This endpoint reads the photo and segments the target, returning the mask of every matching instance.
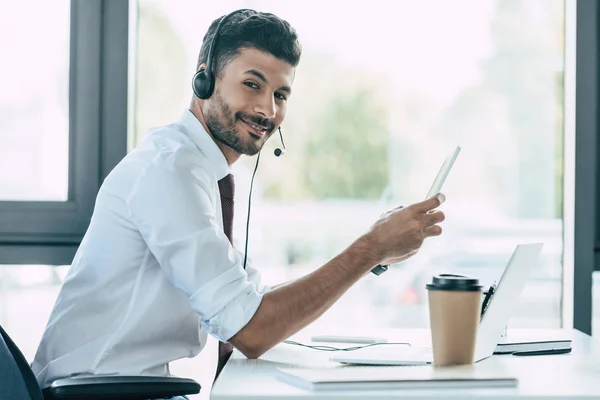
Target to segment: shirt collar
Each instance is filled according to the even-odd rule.
[[[230,169],[226,159],[220,149],[194,114],[189,110],[185,110],[179,121],[185,129],[185,131],[188,135],[198,147],[206,156],[213,167],[218,181],[230,173]]]

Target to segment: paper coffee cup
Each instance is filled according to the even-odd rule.
[[[426,285],[428,291],[430,319],[434,365],[439,366],[472,364],[474,360],[477,334],[480,320],[481,307],[482,287],[479,283],[478,279],[460,275],[443,274],[433,277],[432,282]]]

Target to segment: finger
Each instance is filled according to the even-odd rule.
[[[426,200],[419,203],[414,203],[413,207],[417,212],[426,213],[431,210],[433,210],[440,206],[445,200],[445,196],[441,193],[431,198]]]
[[[404,208],[405,207],[401,205],[399,206],[398,206],[388,211],[387,213],[391,213],[395,212]]]
[[[393,264],[398,263],[404,261],[409,258],[417,254],[419,250],[417,249],[414,250],[402,256],[389,259],[385,260],[384,263],[387,264]]]
[[[430,226],[423,229],[423,233],[425,237],[438,236],[440,236],[442,233],[442,228],[438,225],[432,225],[434,226]]]
[[[417,254],[419,250],[420,249],[416,249],[401,257],[401,261],[403,261]]]
[[[436,210],[434,211],[429,212],[423,217],[423,222],[425,226],[429,226],[441,223],[445,220],[445,215],[442,211],[438,211]]]
[[[395,212],[396,211],[400,210],[405,207],[401,205],[402,206],[398,206],[392,209],[387,211],[380,215],[380,218],[386,217]]]

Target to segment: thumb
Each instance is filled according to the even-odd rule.
[[[427,213],[427,212],[437,208],[446,201],[446,196],[442,193],[440,193],[435,196],[414,205],[416,210],[423,213]]]

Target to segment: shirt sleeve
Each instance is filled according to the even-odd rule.
[[[249,280],[254,284],[258,293],[263,294],[273,289],[271,286],[264,285],[262,282],[262,277],[260,271],[252,266],[252,257],[248,256],[246,268],[247,275]],[[235,251],[237,252],[243,264],[244,253],[236,249]]]
[[[200,315],[202,327],[209,333],[222,341],[227,341],[248,323],[260,305],[263,293],[255,269],[243,270],[241,253],[232,247],[215,213],[218,196],[217,184],[200,163],[194,160],[198,155],[183,153],[167,162],[159,158],[146,167],[136,182],[126,200],[130,216],[163,270],[174,285],[188,295],[191,307]]]

